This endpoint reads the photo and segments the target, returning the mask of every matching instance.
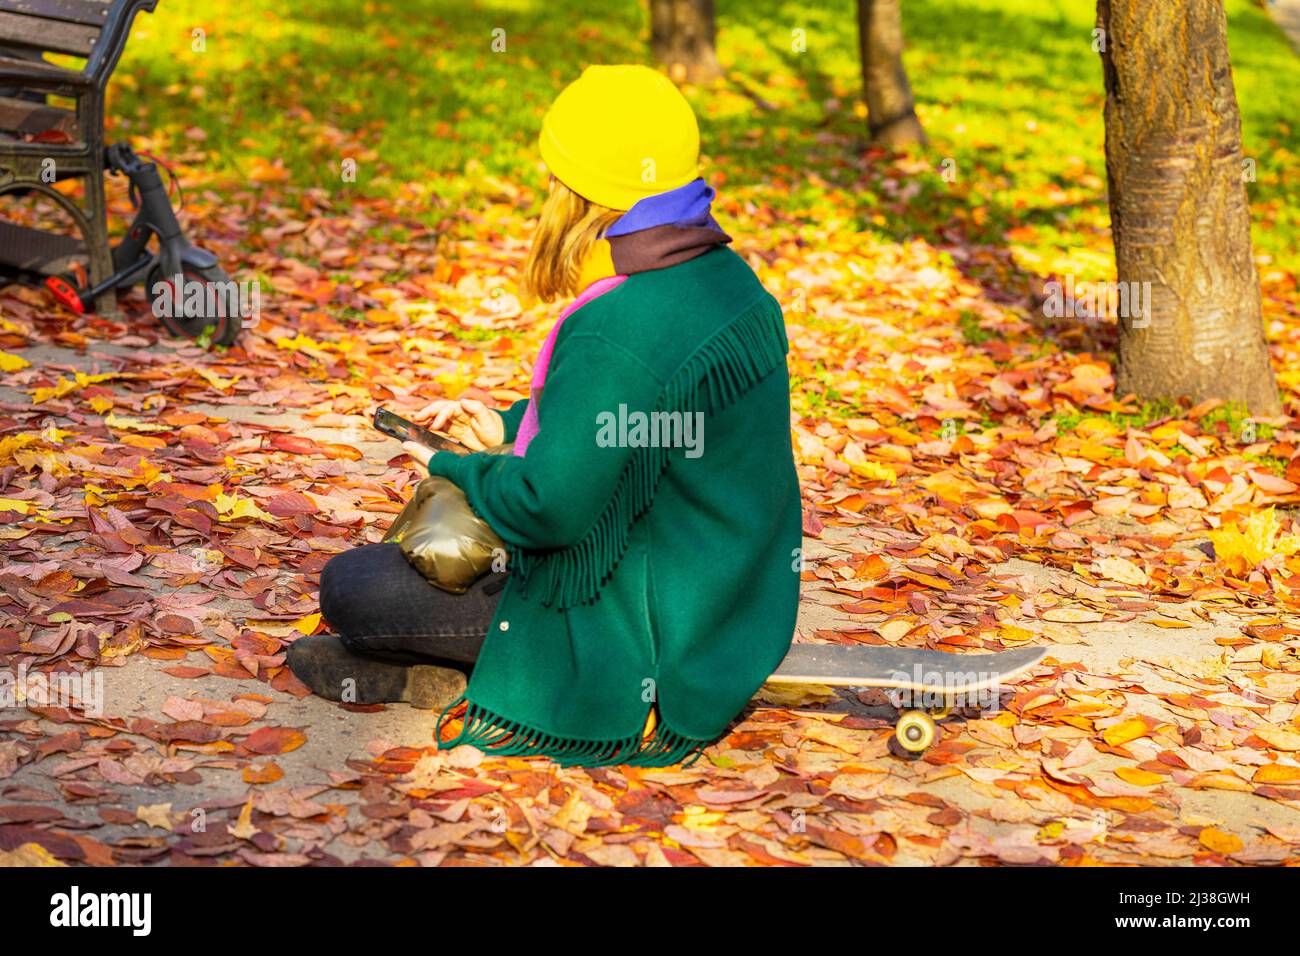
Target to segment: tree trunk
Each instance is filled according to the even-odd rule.
[[[858,0],[859,46],[864,89],[868,110],[868,124],[872,142],[888,146],[903,146],[925,142],[925,135],[915,111],[913,95],[902,63],[903,39],[899,0]]]
[[[675,82],[707,82],[723,75],[715,51],[715,17],[713,0],[650,0],[651,40],[652,53],[656,60],[667,67]]]
[[[1239,114],[1229,62],[1223,0],[1098,0],[1097,13],[1105,87],[1105,149],[1113,236],[1120,287],[1146,290],[1146,316],[1120,316],[1117,394],[1135,393],[1145,399],[1216,398],[1243,403],[1255,414],[1274,414],[1281,408],[1262,323],[1259,285],[1251,250],[1249,210],[1244,181]]]

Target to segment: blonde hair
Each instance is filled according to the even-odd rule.
[[[565,296],[576,295],[582,266],[593,245],[623,213],[587,200],[553,177],[549,194],[543,205],[531,248],[525,265],[522,285],[527,296],[546,302]]]

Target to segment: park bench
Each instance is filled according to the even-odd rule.
[[[0,266],[52,276],[65,272],[77,260],[88,270],[90,287],[100,286],[114,274],[113,250],[109,246],[104,184],[106,157],[103,120],[105,88],[126,43],[135,16],[142,11],[153,12],[159,0],[0,0],[0,194],[38,192],[56,202],[74,222],[82,238],[56,234],[11,222],[0,222]],[[82,206],[54,187],[54,181],[82,177],[86,185]],[[115,288],[111,287],[95,296],[98,313],[116,314]],[[80,69],[58,65],[45,59],[45,54],[62,54],[85,59]],[[50,96],[74,102],[72,109],[49,101]]]
[[[72,220],[81,237],[48,232],[19,223],[0,221],[0,268],[42,276],[56,299],[77,314],[91,309],[108,316],[117,314],[116,293],[144,279],[157,316],[171,333],[230,346],[239,333],[243,318],[227,305],[231,282],[213,254],[186,241],[155,163],[137,156],[126,143],[104,144],[104,91],[123,50],[136,14],[155,10],[158,0],[0,0],[0,195],[38,193],[56,203]],[[104,170],[127,177],[136,215],[118,246],[109,247]],[[85,179],[84,199],[80,204],[55,187],[56,182],[72,178]],[[45,59],[49,54],[80,58],[79,69]],[[187,303],[183,308],[159,308],[163,300]]]

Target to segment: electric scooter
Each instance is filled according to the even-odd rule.
[[[77,314],[92,313],[97,296],[109,290],[124,290],[144,279],[146,291],[155,306],[154,313],[171,334],[227,346],[233,344],[241,328],[241,316],[228,305],[235,299],[227,294],[194,296],[186,295],[196,282],[206,287],[221,282],[223,291],[230,289],[230,277],[220,266],[214,254],[189,242],[184,236],[156,163],[141,159],[126,143],[110,145],[105,151],[105,167],[113,175],[124,175],[129,179],[131,203],[138,211],[125,237],[112,251],[113,274],[94,286],[79,288],[63,276],[49,276],[44,282],[56,299]],[[178,309],[157,307],[163,298],[186,306]],[[157,239],[157,250],[149,250],[150,239]],[[212,308],[186,303],[201,302]]]

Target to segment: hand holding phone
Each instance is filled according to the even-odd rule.
[[[403,442],[412,442],[435,451],[449,451],[459,454],[466,454],[469,449],[462,445],[397,415],[386,408],[381,407],[376,410],[374,418],[374,428]]]
[[[489,408],[481,401],[471,398],[461,398],[455,400],[441,399],[433,401],[415,415],[415,420],[425,423],[426,427],[448,435],[472,451],[480,451],[502,444],[505,439],[504,421],[501,414]]]

